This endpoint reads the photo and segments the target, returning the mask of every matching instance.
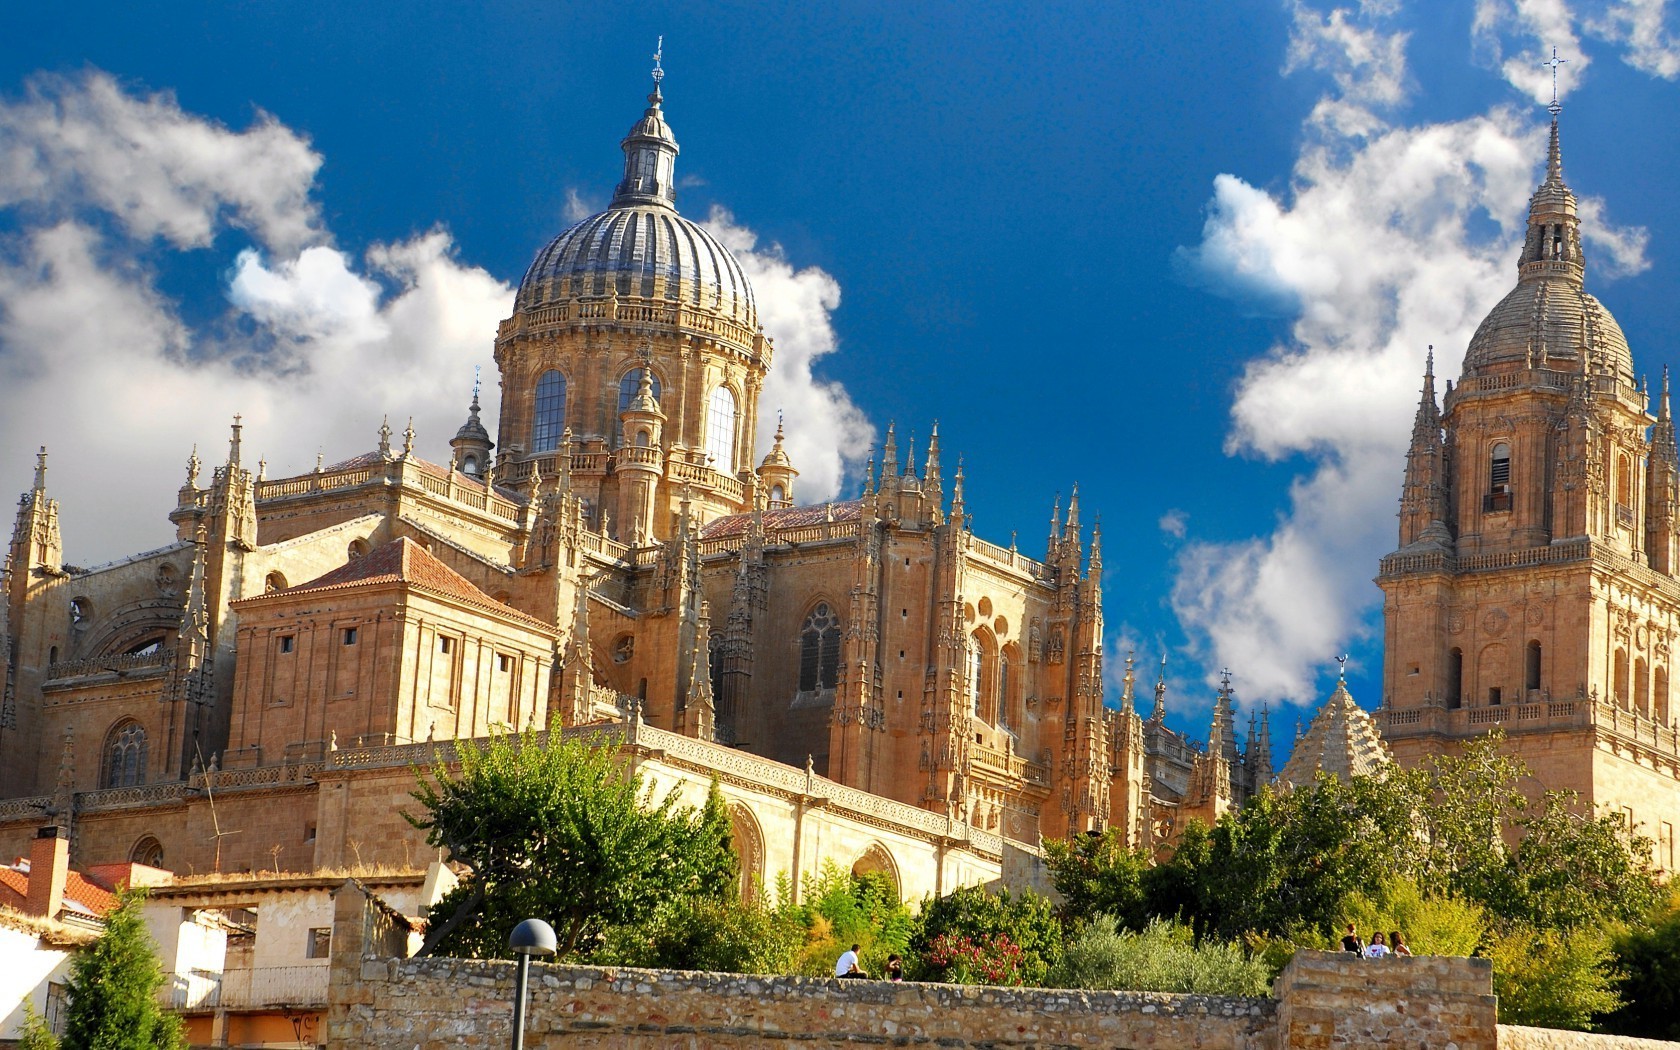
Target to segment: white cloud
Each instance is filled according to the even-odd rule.
[[[840,287],[833,277],[818,267],[794,268],[777,244],[759,247],[757,233],[739,224],[727,210],[714,206],[704,225],[737,257],[754,290],[761,325],[774,340],[773,364],[760,398],[759,456],[768,451],[774,435],[774,412],[782,412],[786,422],[785,447],[794,466],[801,472],[795,489],[801,503],[838,496],[845,477],[858,471],[875,437],[875,430],[839,383],[818,378],[814,373],[815,361],[839,348],[831,316],[840,303]]]
[[[161,238],[179,248],[205,248],[223,226],[244,230],[275,251],[290,252],[323,238],[319,213],[308,192],[322,160],[304,139],[263,112],[241,133],[183,111],[170,93],[131,96],[109,74],[95,72],[76,78],[42,75],[30,79],[22,100],[0,104],[0,207],[30,205],[54,216],[88,208],[110,214],[135,240]]]
[[[49,490],[61,499],[68,558],[85,564],[164,541],[172,530],[165,518],[191,445],[218,463],[233,413],[245,414],[247,466],[269,449],[271,474],[307,470],[318,447],[334,459],[372,448],[380,416],[389,411],[398,430],[412,413],[422,454],[440,460],[465,413],[472,364],[489,364],[495,326],[511,307],[512,288],[455,259],[448,234],[437,230],[397,244],[373,246],[360,261],[330,247],[311,193],[319,159],[297,135],[264,115],[240,132],[182,111],[170,95],[129,96],[104,73],[74,79],[37,78],[22,101],[0,104],[0,197],[23,221],[0,244],[0,374],[5,380],[7,411],[0,419],[0,442],[15,458],[0,465],[0,483],[17,492],[27,484],[32,447],[46,443],[51,451]],[[215,249],[220,233],[241,230],[258,242],[231,259],[228,315],[194,330],[156,285],[153,264],[170,249]]]
[[[1667,0],[1620,0],[1611,4],[1600,14],[1589,17],[1586,22],[1588,30],[1610,42],[1625,46],[1627,50],[1624,60],[1638,70],[1670,80],[1680,77],[1680,39],[1667,25]]]
[[[1367,581],[1378,557],[1395,544],[1394,511],[1426,345],[1435,345],[1437,373],[1456,376],[1462,351],[1482,316],[1512,286],[1527,197],[1537,183],[1546,129],[1528,113],[1501,106],[1460,121],[1414,126],[1396,124],[1372,107],[1396,102],[1389,86],[1403,83],[1403,38],[1367,12],[1296,16],[1290,66],[1327,72],[1336,88],[1315,106],[1287,194],[1273,196],[1229,174],[1216,178],[1201,245],[1181,251],[1177,262],[1217,293],[1273,309],[1286,303],[1295,318],[1288,340],[1247,365],[1237,387],[1226,451],[1276,461],[1302,459],[1308,470],[1291,484],[1287,509],[1270,535],[1229,543],[1192,540],[1181,550],[1172,601],[1197,657],[1209,668],[1228,665],[1240,675],[1247,699],[1315,702],[1310,683],[1350,641],[1366,631],[1366,615],[1380,596]],[[1609,226],[1597,200],[1582,201],[1595,278],[1644,269],[1645,231]],[[1551,3],[1518,4],[1520,17],[1544,26],[1561,17]],[[1346,62],[1335,59],[1337,46],[1352,52]]]
[[[1170,509],[1159,518],[1158,527],[1162,532],[1174,538],[1181,539],[1187,535],[1189,521],[1188,514],[1183,510],[1175,508]]]

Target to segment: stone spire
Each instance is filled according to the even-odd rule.
[[[1046,559],[1047,563],[1055,563],[1061,537],[1060,520],[1060,497],[1058,493],[1053,503],[1053,508],[1049,528]]]
[[[1670,401],[1669,369],[1666,363],[1663,367],[1657,419],[1651,431],[1651,446],[1647,463],[1646,496],[1647,557],[1651,568],[1659,572],[1672,574],[1680,560],[1680,538],[1677,534],[1677,518],[1680,514],[1680,451],[1677,446]]]
[[[38,450],[32,485],[32,491],[42,493],[46,492],[47,456],[46,446],[41,446]]]
[[[1254,786],[1256,790],[1271,780],[1273,775],[1273,755],[1269,724],[1269,707],[1262,707],[1257,736],[1251,735],[1248,758],[1248,765],[1254,780]]]
[[[1426,367],[1407,458],[1401,501],[1399,545],[1403,549],[1416,543],[1449,548],[1453,539],[1446,523],[1449,516],[1441,417],[1436,400],[1433,369],[1433,349],[1431,345],[1426,360]]]
[[[1280,782],[1288,787],[1310,784],[1318,771],[1330,773],[1344,779],[1352,775],[1368,775],[1378,773],[1394,765],[1394,760],[1373,718],[1356,703],[1347,690],[1345,677],[1339,677],[1332,695],[1314,716],[1305,733],[1297,740],[1292,755],[1279,776]]]
[[[1135,653],[1129,649],[1125,659],[1125,669],[1122,681],[1122,693],[1120,697],[1120,707],[1122,714],[1128,716],[1133,713],[1135,705]]]
[[[1157,682],[1154,688],[1154,700],[1151,717],[1151,721],[1157,723],[1164,723],[1166,708],[1165,698],[1166,694],[1165,675],[1165,668],[1167,664],[1167,655],[1163,652]]]
[[[1527,234],[1519,264],[1519,276],[1525,280],[1551,276],[1563,278],[1578,286],[1584,282],[1584,266],[1579,237],[1579,219],[1576,198],[1563,179],[1558,119],[1554,112],[1551,122],[1545,180],[1530,198]]]
[[[11,578],[10,585],[13,598],[20,608],[25,593],[30,590],[38,568],[48,576],[56,576],[61,572],[63,555],[58,502],[46,492],[47,450],[42,445],[37,453],[32,488],[19,499],[10,551]]]
[[[647,97],[648,108],[622,141],[621,146],[625,155],[624,177],[617,187],[610,207],[617,208],[651,205],[674,208],[675,200],[674,163],[680,149],[662,113],[662,46],[654,58],[653,89]]]

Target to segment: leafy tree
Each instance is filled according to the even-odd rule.
[[[1512,897],[1505,914],[1544,929],[1571,929],[1611,923],[1639,922],[1653,911],[1663,895],[1651,862],[1651,840],[1633,833],[1621,812],[1585,817],[1573,793],[1549,792],[1540,801],[1539,812],[1518,821],[1522,836],[1511,855]]]
[[[121,893],[117,907],[105,916],[105,931],[95,943],[77,953],[72,963],[68,985],[69,1004],[61,1050],[182,1050],[185,1044],[179,1019],[161,1010],[155,994],[165,979],[141,914],[142,891]]]
[[[810,976],[831,976],[838,956],[853,943],[860,944],[860,966],[872,975],[880,973],[889,954],[905,954],[912,925],[911,913],[900,901],[894,885],[886,875],[875,871],[857,876],[828,861],[811,882],[800,905],[791,903],[791,892],[785,881],[778,887],[778,911],[800,923],[807,932],[805,944],[794,964],[795,973]]]
[[[35,1009],[32,1001],[26,999],[23,1004],[24,1018],[16,1045],[17,1050],[60,1050],[60,1043],[58,1038],[52,1031],[45,1017]]]
[[[1525,924],[1515,924],[1494,937],[1487,954],[1493,964],[1499,1017],[1501,1023],[1565,1029],[1592,1030],[1595,1015],[1611,1012],[1623,1004],[1613,987],[1621,975],[1615,970],[1609,936],[1601,930],[1579,929],[1569,932],[1537,929]]]
[[[1149,901],[1149,878],[1154,866],[1148,851],[1126,847],[1118,829],[1111,827],[1102,833],[1077,836],[1069,840],[1051,839],[1044,842],[1045,861],[1054,887],[1063,900],[1063,912],[1071,919],[1085,921],[1105,913],[1127,928],[1141,929],[1153,912]]]
[[[1062,950],[1062,926],[1049,899],[1029,890],[1016,895],[1006,889],[993,893],[980,886],[968,886],[924,902],[909,940],[909,953],[924,979],[965,983],[1040,984]],[[995,964],[967,967],[968,980],[952,971],[947,965],[935,961],[935,956],[956,961],[968,960],[971,954],[977,963],[982,960]],[[999,976],[997,981],[982,978],[988,973]]]
[[[763,903],[741,901],[732,896],[727,899],[687,898],[667,902],[647,924],[615,928],[606,933],[602,948],[593,953],[592,961],[598,964],[720,972],[778,974],[791,972],[808,935],[806,925],[788,911],[766,907]]]
[[[674,790],[660,800],[614,760],[613,748],[574,741],[543,744],[533,732],[517,736],[498,733],[479,746],[460,746],[458,774],[440,760],[421,780],[413,795],[425,812],[405,817],[427,833],[427,841],[471,868],[470,873],[430,910],[431,929],[420,953],[446,952],[468,957],[503,956],[507,932],[522,919],[540,915],[555,925],[561,958],[586,958],[608,929],[650,921],[664,902],[691,897],[726,899],[735,878],[727,815],[715,785],[703,809],[681,806]]]
[[[1671,898],[1665,907],[1653,915],[1648,923],[1629,928],[1613,939],[1614,965],[1621,975],[1615,989],[1623,1001],[1622,1006],[1602,1019],[1605,1030],[1619,1034],[1666,1040],[1680,1039],[1680,899]]]

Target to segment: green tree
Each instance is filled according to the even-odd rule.
[[[889,954],[905,954],[912,925],[912,915],[900,900],[890,877],[878,872],[855,875],[828,861],[804,890],[804,903],[792,904],[790,888],[785,882],[778,888],[779,911],[799,922],[807,931],[806,942],[793,965],[794,973],[810,976],[832,976],[834,964],[842,951],[854,943],[859,944],[862,969],[879,975]]]
[[[1614,966],[1622,974],[1615,987],[1624,1004],[1604,1019],[1604,1029],[1618,1034],[1665,1040],[1680,1040],[1680,900],[1673,898],[1647,922],[1625,929],[1613,940]]]
[[[45,1017],[35,1009],[32,1001],[26,999],[23,1004],[24,1020],[16,1046],[18,1050],[60,1050],[60,1043],[58,1038],[52,1031]]]
[[[1029,890],[1015,895],[1006,889],[993,893],[981,886],[968,886],[924,902],[907,945],[918,974],[926,979],[962,983],[990,983],[979,980],[988,971],[983,967],[971,967],[966,971],[976,978],[965,982],[949,971],[949,967],[932,961],[932,955],[959,960],[969,957],[962,951],[951,952],[962,941],[982,955],[995,948],[1013,961],[1007,969],[1009,983],[1036,985],[1042,983],[1049,969],[1059,958],[1062,945],[1062,926],[1049,899]],[[945,951],[934,953],[935,944],[943,939]]]
[[[1124,928],[1141,929],[1151,916],[1148,881],[1153,865],[1150,855],[1145,850],[1126,847],[1118,829],[1111,827],[1102,833],[1076,836],[1070,840],[1051,839],[1044,842],[1045,862],[1055,889],[1063,900],[1063,911],[1071,920],[1086,921],[1100,914],[1110,915]]]
[[[1621,975],[1616,971],[1608,934],[1601,930],[1579,929],[1569,932],[1542,930],[1518,923],[1495,935],[1486,953],[1494,967],[1494,990],[1498,998],[1499,1021],[1503,1023],[1591,1031],[1595,1016],[1616,1010],[1623,1002],[1613,989]]]
[[[1099,915],[1068,942],[1060,960],[1050,971],[1049,980],[1054,987],[1193,993],[1215,995],[1259,996],[1267,993],[1271,977],[1265,961],[1248,955],[1235,943],[1205,939],[1199,944],[1188,925],[1153,919],[1142,931],[1119,930],[1111,916]]]
[[[121,893],[117,907],[105,916],[105,931],[93,944],[77,953],[71,965],[68,987],[69,1003],[61,1050],[181,1050],[185,1045],[179,1019],[161,1010],[155,995],[165,979],[141,914],[143,891]]]
[[[1426,895],[1409,879],[1394,877],[1386,880],[1372,893],[1355,893],[1346,903],[1340,918],[1342,922],[1352,922],[1361,933],[1400,931],[1414,955],[1469,956],[1475,954],[1486,933],[1488,922],[1485,910],[1479,904],[1445,895]],[[1341,925],[1336,925],[1335,932],[1341,933]]]
[[[703,809],[681,806],[675,789],[660,799],[616,762],[613,748],[576,741],[544,744],[533,732],[517,736],[498,733],[479,745],[458,748],[458,774],[440,760],[421,780],[413,795],[425,812],[405,815],[428,839],[471,870],[430,912],[431,929],[421,951],[483,958],[504,955],[507,932],[525,917],[544,917],[556,927],[562,958],[586,958],[608,929],[650,921],[664,902],[691,897],[726,899],[735,878],[727,815],[715,785]]]

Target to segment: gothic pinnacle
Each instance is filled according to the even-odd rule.
[[[43,444],[38,450],[33,482],[33,491],[42,492],[46,491],[47,449]]]
[[[238,467],[241,462],[241,451],[242,419],[241,415],[236,413],[233,417],[231,432],[229,453],[227,462],[229,466]]]

